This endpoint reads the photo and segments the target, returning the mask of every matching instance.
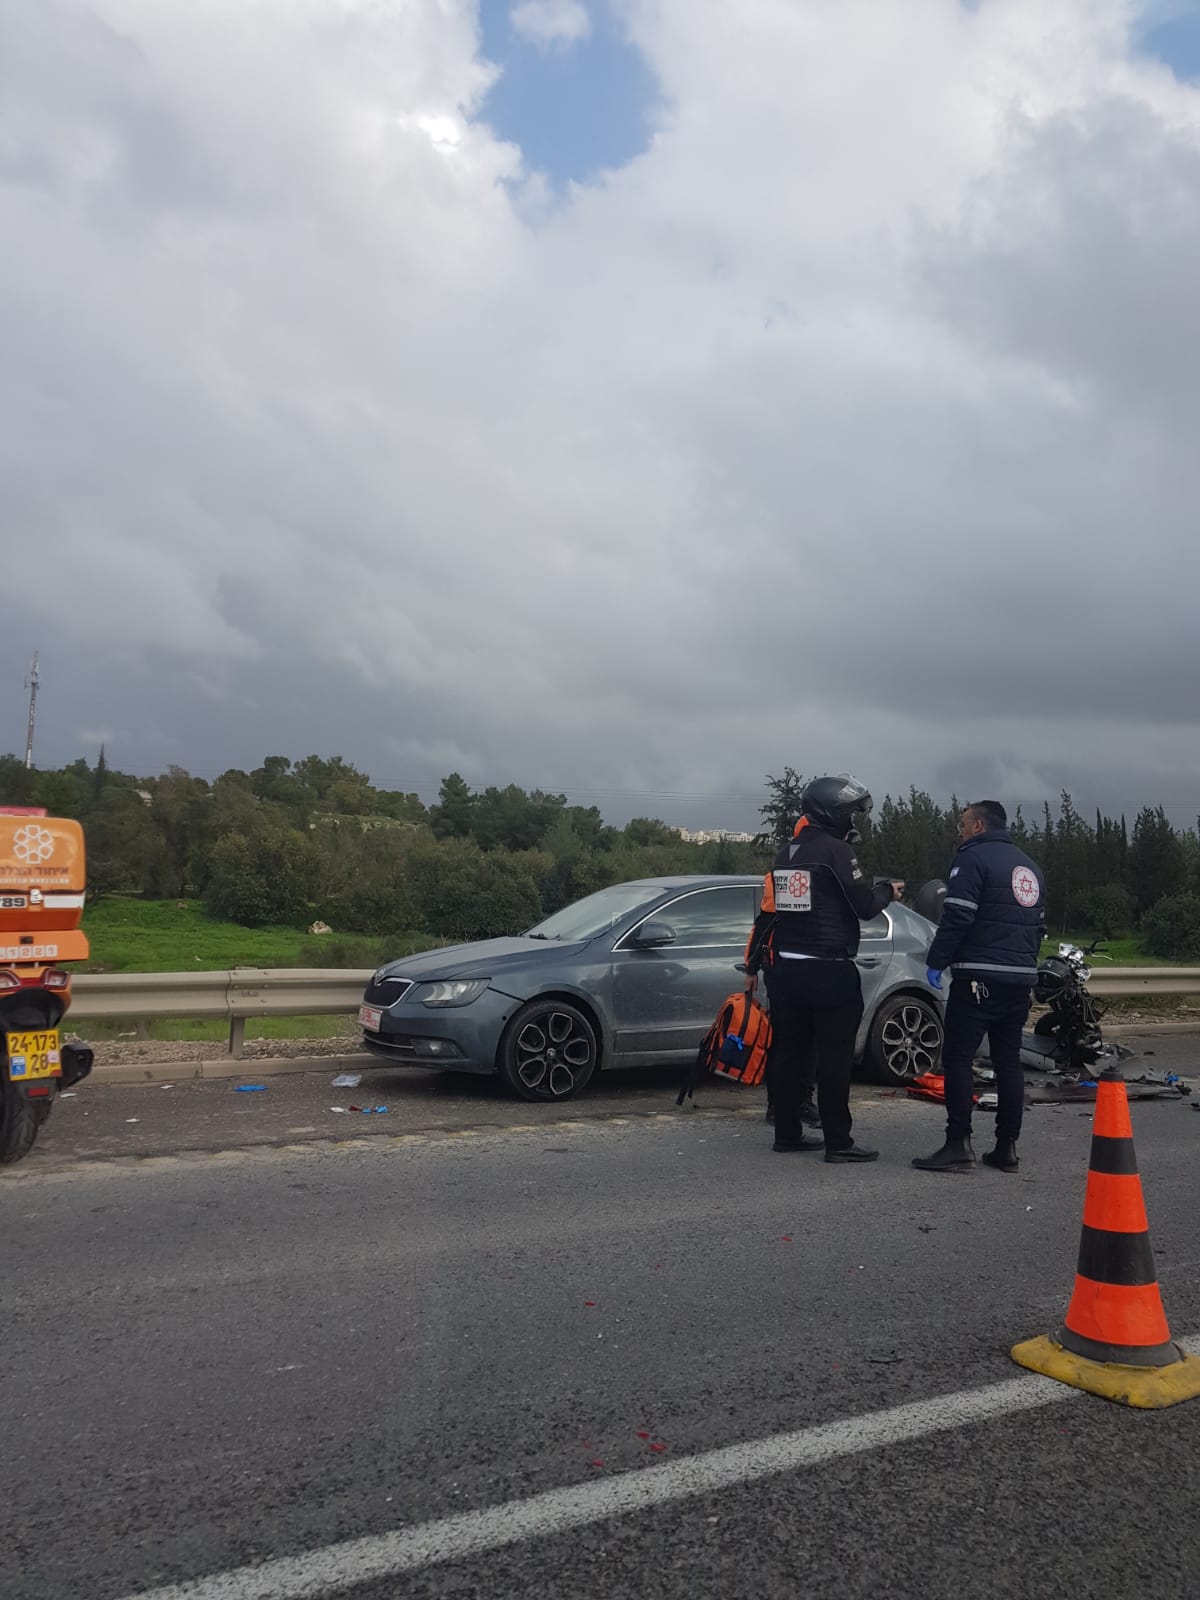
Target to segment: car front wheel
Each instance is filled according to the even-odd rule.
[[[900,995],[887,1000],[879,1007],[870,1030],[866,1055],[867,1066],[878,1081],[898,1086],[907,1086],[923,1074],[939,1072],[944,1033],[940,1013],[932,1002],[916,996]]]
[[[498,1072],[505,1085],[519,1098],[533,1102],[565,1101],[580,1092],[592,1077],[599,1057],[595,1030],[587,1017],[573,1005],[559,1000],[536,1000],[521,1008],[505,1029],[498,1057]]]

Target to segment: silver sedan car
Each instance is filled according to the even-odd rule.
[[[380,967],[365,990],[359,1016],[365,1048],[391,1062],[498,1076],[513,1093],[527,1101],[564,1101],[581,1092],[598,1069],[690,1063],[725,997],[745,982],[740,967],[762,880],[748,876],[678,876],[615,884],[564,908],[522,934],[422,952]],[[876,1078],[901,1086],[938,1065],[942,1041],[942,1000],[924,982],[924,958],[934,931],[932,923],[898,903],[864,926],[859,959],[866,1008],[857,1043],[857,1057]]]

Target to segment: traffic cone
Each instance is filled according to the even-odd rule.
[[[1013,1347],[1012,1356],[1021,1366],[1120,1403],[1146,1408],[1166,1407],[1200,1395],[1200,1359],[1185,1354],[1171,1339],[1156,1277],[1124,1080],[1115,1072],[1102,1075],[1098,1087],[1076,1282],[1063,1325],[1056,1338],[1039,1337]]]

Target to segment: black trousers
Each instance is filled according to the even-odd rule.
[[[1020,1135],[1024,1105],[1024,1074],[1020,1061],[1022,1031],[1031,1009],[1031,990],[1026,986],[1009,982],[974,981],[956,973],[952,981],[947,1002],[942,1062],[947,1113],[947,1139],[968,1139],[971,1135],[973,1103],[973,1063],[985,1034],[989,1041],[991,1065],[995,1072],[997,1095],[996,1131],[999,1138],[1016,1140]]]
[[[790,960],[778,957],[765,973],[773,1035],[767,1074],[775,1116],[775,1138],[786,1142],[799,1141],[804,1131],[797,1110],[816,1082],[818,1106],[827,1150],[845,1149],[853,1142],[849,1095],[856,1037],[864,1010],[859,970],[853,960]]]

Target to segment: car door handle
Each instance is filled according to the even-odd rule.
[[[859,966],[870,967],[877,967],[882,964],[881,958],[873,957],[857,957]]]

